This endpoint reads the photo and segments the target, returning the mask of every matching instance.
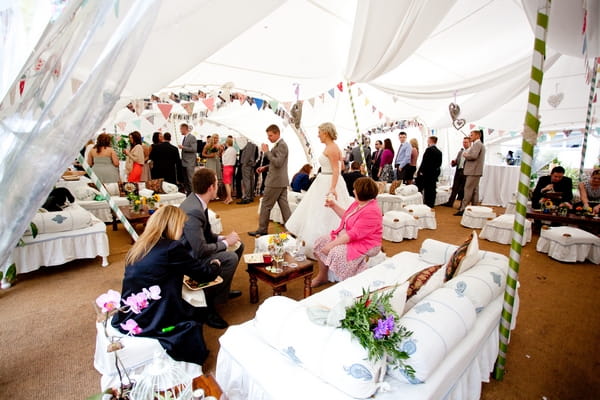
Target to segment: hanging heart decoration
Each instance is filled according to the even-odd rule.
[[[548,102],[553,108],[557,108],[564,98],[564,93],[560,92],[561,93],[557,93],[548,97]]]
[[[465,123],[466,123],[465,119],[461,119],[463,118],[459,119],[455,119],[452,123],[455,129],[460,130],[463,126],[464,128]]]
[[[460,114],[460,107],[455,103],[450,103],[449,106],[449,112],[451,117],[453,121],[457,119]]]

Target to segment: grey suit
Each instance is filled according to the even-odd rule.
[[[223,303],[227,301],[229,294],[232,280],[234,275],[240,258],[243,253],[244,247],[242,242],[240,246],[235,252],[227,251],[227,246],[225,242],[219,239],[219,236],[213,233],[201,202],[195,193],[192,193],[181,203],[180,208],[187,214],[188,218],[184,226],[182,242],[190,249],[193,257],[200,260],[205,259],[218,259],[221,263],[219,275],[223,278],[223,283],[206,289],[205,294],[208,300],[214,304]]]
[[[184,136],[182,143],[182,153],[181,158],[182,162],[182,166],[185,171],[184,178],[184,184],[186,193],[188,194],[192,192],[192,180],[195,170],[197,155],[197,141],[194,135],[189,133]]]
[[[264,155],[269,161],[268,171],[265,183],[265,188],[260,211],[258,233],[267,233],[270,213],[276,201],[280,208],[284,224],[289,218],[291,213],[287,199],[287,188],[289,184],[288,173],[288,148],[286,143],[281,138],[275,145],[272,150],[264,153]]]
[[[255,166],[258,153],[258,148],[254,143],[248,142],[240,154],[240,162],[242,174],[243,195],[241,199],[251,201],[254,199],[254,188],[255,184],[254,180],[255,176]]]
[[[463,211],[469,203],[474,204],[478,203],[479,199],[478,188],[480,179],[483,173],[483,169],[485,158],[485,148],[483,144],[480,140],[477,140],[472,143],[470,148],[465,150],[463,154],[465,161],[463,172],[465,178],[464,196],[460,206],[459,210]]]

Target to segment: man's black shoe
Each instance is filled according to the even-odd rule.
[[[441,204],[442,206],[447,207],[453,208],[453,204],[448,202]]]
[[[237,204],[249,204],[250,202],[249,200],[243,199],[239,201],[237,201]]]
[[[228,295],[229,299],[233,299],[241,296],[242,294],[242,292],[238,290],[231,290]]]
[[[459,211],[453,214],[455,216],[461,216],[463,215],[463,211]]]
[[[253,231],[249,232],[248,231],[248,236],[249,235],[253,237],[257,237],[265,235],[267,235],[267,232]]]
[[[230,325],[215,311],[211,311],[206,317],[205,324],[210,327],[217,329],[225,329]]]

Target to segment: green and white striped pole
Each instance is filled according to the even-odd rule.
[[[110,207],[114,212],[117,217],[121,222],[123,226],[130,235],[134,241],[137,241],[139,237],[137,233],[133,227],[121,211],[108,192],[101,181],[93,171],[81,154],[79,154],[77,159],[83,167],[85,171],[101,193],[107,200]]]
[[[600,58],[596,58],[593,67],[593,72],[591,80],[587,113],[586,122],[583,141],[581,155],[581,159],[579,173],[580,180],[583,181],[585,177],[584,176],[584,163],[587,150],[587,142],[590,129],[591,129],[592,119],[593,102],[595,95],[596,83],[598,72],[600,68],[599,63]]]
[[[511,325],[519,271],[522,246],[521,247],[526,217],[526,205],[528,200],[533,152],[537,139],[540,122],[538,114],[540,102],[541,85],[543,78],[543,69],[546,51],[546,37],[548,26],[548,15],[550,8],[550,0],[539,0],[535,34],[535,41],[532,62],[527,111],[525,118],[522,146],[522,159],[518,189],[515,219],[509,258],[509,266],[499,331],[500,335],[499,348],[499,354],[496,361],[494,377],[498,380],[503,379]]]
[[[361,136],[357,117],[351,89],[351,85],[349,81],[346,81],[346,85],[348,90],[350,100],[353,116],[354,121],[357,134],[357,142],[359,143],[359,147],[361,156],[362,163],[361,163],[364,167],[366,176],[369,176],[369,168],[367,168],[365,155],[364,153],[364,149]]]

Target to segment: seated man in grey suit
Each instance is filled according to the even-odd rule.
[[[229,299],[239,297],[242,292],[230,290],[232,280],[244,249],[238,235],[235,231],[226,236],[217,235],[212,232],[208,216],[208,205],[210,201],[216,198],[218,188],[217,177],[213,169],[203,168],[196,171],[192,179],[193,191],[179,207],[189,216],[184,228],[182,241],[190,248],[193,256],[199,259],[210,258],[219,260],[221,269],[220,275],[223,279],[223,283],[211,287],[205,290],[208,307],[205,322],[208,326],[218,329],[227,329],[228,323],[216,312],[215,305],[224,303]],[[240,242],[235,252],[227,251],[228,247]]]

